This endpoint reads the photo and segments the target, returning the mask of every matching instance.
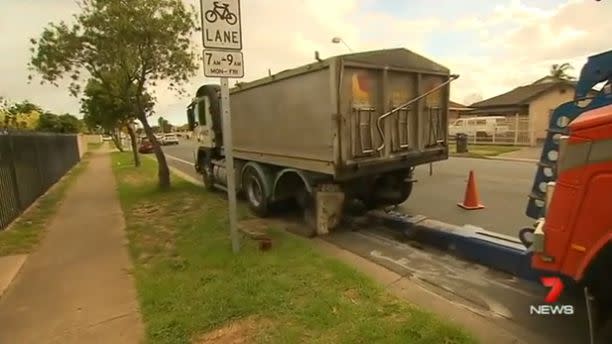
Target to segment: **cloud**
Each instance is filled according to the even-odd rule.
[[[539,5],[530,5],[518,0],[502,1],[487,13],[479,15],[468,5],[451,20],[435,17],[436,11],[430,11],[431,16],[408,18],[410,10],[401,15],[380,7],[376,10],[372,10],[373,0],[250,0],[242,2],[245,75],[244,81],[253,80],[267,75],[269,69],[274,73],[314,61],[315,49],[324,57],[347,53],[345,45],[331,43],[331,37],[340,36],[355,51],[402,47],[410,49],[450,68],[452,72],[461,74],[461,78],[453,83],[451,95],[457,102],[474,93],[490,97],[542,77],[553,63],[571,62],[578,73],[587,56],[610,49],[607,34],[612,30],[612,24],[607,17],[612,11],[612,1],[570,0],[556,7],[543,8]],[[5,57],[0,65],[0,94],[14,100],[27,98],[55,112],[78,112],[78,101],[70,97],[65,89],[26,84],[27,71],[24,65],[29,58],[28,37],[37,37],[48,22],[69,18],[76,8],[72,0],[43,1],[25,0],[2,0],[0,11],[4,17],[0,23],[0,53]],[[181,98],[166,88],[166,84],[162,83],[155,89],[158,101],[155,112],[175,123],[184,123],[184,112],[189,96]],[[185,87],[191,95],[199,85],[218,81],[205,78],[201,70]],[[198,50],[202,48],[199,34],[193,37]],[[443,55],[439,48],[433,54],[431,46],[446,48]],[[199,7],[199,1],[185,0],[189,4]]]
[[[3,0],[0,5],[0,38],[0,55],[2,59],[0,65],[0,95],[15,101],[27,99],[41,105],[44,108],[59,113],[71,112],[75,113],[78,109],[78,102],[73,98],[69,96],[67,90],[63,88],[56,88],[48,85],[42,86],[37,82],[41,79],[36,79],[29,85],[27,79],[29,72],[26,67],[30,57],[30,49],[29,39],[39,35],[47,23],[62,20],[70,20],[77,7],[74,1],[68,0],[47,1],[25,0]]]
[[[258,0],[241,2],[244,59],[245,71],[244,81],[254,80],[268,75],[268,69],[275,73],[315,61],[313,52],[318,51],[323,58],[349,52],[344,45],[331,43],[332,36],[340,36],[353,51],[371,50],[398,47],[408,47],[417,52],[422,51],[427,34],[431,32],[439,26],[439,21],[434,18],[421,20],[400,20],[387,13],[379,12],[360,12],[363,1],[355,0],[296,0],[292,1]],[[161,115],[185,108],[187,101],[177,102],[176,98],[168,104],[161,100],[156,112]],[[199,75],[187,85],[187,89],[195,90],[200,84],[218,82]],[[159,100],[165,99],[169,100],[176,95],[159,87],[157,93]],[[185,120],[182,111],[171,117],[179,122]],[[196,46],[201,47],[199,36],[195,41]]]
[[[468,93],[478,93],[487,98],[531,82],[545,75],[552,64],[568,62],[574,66],[573,74],[577,76],[587,57],[610,49],[608,36],[612,28],[612,23],[607,18],[612,11],[612,3],[581,0],[572,0],[548,10],[526,5],[520,1],[514,0],[503,5],[498,5],[491,15],[480,17],[466,17],[458,19],[454,26],[456,30],[479,33],[482,40],[475,42],[488,53],[475,56],[462,56],[458,54],[448,59],[447,66],[463,76],[454,84],[452,95],[460,100]]]
[[[612,23],[609,19],[612,9],[612,2],[606,1],[599,2],[583,0],[572,0],[560,6],[551,14],[538,21],[528,23],[509,33],[505,38],[507,50],[512,57],[520,58],[521,52],[528,48],[528,54],[522,59],[529,58],[534,60],[551,61],[565,59],[573,59],[586,56],[598,52],[602,52],[610,49],[609,34],[612,30]]]

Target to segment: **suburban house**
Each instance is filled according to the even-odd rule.
[[[448,122],[451,123],[455,121],[456,119],[469,113],[472,109],[468,107],[456,102],[450,101],[449,104]]]
[[[475,103],[469,106],[473,109],[470,114],[474,116],[505,116],[509,118],[509,122],[513,122],[513,118],[520,119],[525,125],[525,143],[533,146],[545,139],[550,117],[555,108],[564,103],[570,101],[574,98],[575,88],[575,82],[557,79],[552,77],[544,77],[531,84],[518,87],[506,93],[481,101]]]

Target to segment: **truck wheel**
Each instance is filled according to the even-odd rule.
[[[598,344],[607,344],[612,343],[612,318],[608,318],[597,331],[595,337],[595,343]]]
[[[265,194],[264,183],[260,178],[258,173],[256,173],[254,169],[248,168],[244,173],[243,178],[244,192],[250,208],[257,216],[263,217],[267,216],[269,212],[269,201]]]
[[[363,204],[367,211],[373,210],[381,206],[379,202],[373,197],[372,196],[367,198],[362,198],[361,200]]]
[[[401,189],[401,197],[399,200],[400,202],[396,204],[400,204],[404,202],[410,197],[413,187],[413,182],[402,182],[400,187]]]
[[[200,171],[202,175],[202,181],[207,191],[214,191],[214,183],[213,168],[212,164],[211,164],[203,159],[200,163]]]
[[[208,169],[203,169],[202,172],[202,180],[206,190],[210,191],[214,191],[214,183],[212,175],[212,172],[209,172]]]
[[[367,210],[372,210],[383,206],[396,205],[400,204],[404,202],[408,199],[411,194],[413,186],[413,182],[401,182],[401,184],[396,186],[399,188],[400,193],[398,197],[391,199],[380,199],[374,191],[367,197],[360,198],[362,202]]]
[[[305,226],[305,233],[302,234],[305,236],[311,238],[316,236],[316,216],[315,201],[313,195],[308,192],[304,187],[303,189],[298,192],[296,196],[296,202],[302,212],[303,219]]]

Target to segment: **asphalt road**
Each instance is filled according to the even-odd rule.
[[[408,201],[401,205],[402,211],[412,214],[420,214],[441,221],[458,225],[470,224],[495,232],[516,237],[519,230],[523,227],[530,225],[535,221],[525,215],[525,210],[530,190],[537,166],[533,163],[469,158],[450,158],[449,160],[433,164],[433,174],[429,176],[429,166],[418,166],[414,177],[418,180],[413,189],[413,193]],[[470,169],[474,171],[477,187],[481,201],[485,208],[478,210],[464,210],[456,205],[463,200]]]
[[[401,211],[414,215],[419,214],[441,221],[458,225],[470,224],[491,231],[515,237],[520,229],[534,222],[524,214],[528,195],[536,168],[534,163],[465,158],[451,158],[433,165],[433,174],[429,176],[429,165],[419,166],[416,170],[415,176],[418,181],[413,189],[413,193],[407,202],[401,205]],[[193,168],[193,153],[198,145],[192,141],[182,140],[179,145],[164,147],[169,163],[176,168],[200,180]],[[474,171],[481,200],[485,207],[484,209],[468,211],[458,207],[457,203],[463,200],[469,170]]]

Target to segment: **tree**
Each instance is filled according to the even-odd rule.
[[[39,38],[31,40],[33,53],[30,63],[31,68],[42,76],[43,81],[58,85],[58,81],[65,77],[70,77],[69,91],[74,95],[79,95],[83,81],[92,77],[105,84],[109,83],[104,74],[109,71],[120,74],[118,78],[124,86],[117,89],[129,90],[132,84],[135,90],[134,99],[134,115],[141,122],[146,135],[153,144],[158,164],[159,187],[167,189],[170,185],[169,169],[164,154],[147,120],[151,112],[146,108],[147,95],[154,95],[148,90],[161,80],[168,80],[170,87],[182,93],[181,85],[194,75],[198,67],[196,56],[190,39],[196,27],[196,16],[193,7],[187,8],[182,0],[81,0],[79,4],[82,12],[75,16],[75,24],[69,25],[64,22],[53,23],[46,27]],[[132,97],[128,94],[117,95],[127,105]]]
[[[7,99],[1,96],[0,97],[0,112],[4,112],[8,110],[9,106],[9,103]]]
[[[12,114],[14,115],[21,114],[25,114],[29,113],[34,112],[42,113],[43,111],[40,107],[32,103],[27,100],[25,100],[20,103],[16,103],[9,107],[8,111]]]
[[[0,124],[5,127],[23,129],[35,129],[37,125],[39,116],[43,111],[40,107],[26,100],[19,103],[10,104],[7,100],[1,99],[2,104],[0,111],[2,114]]]
[[[105,93],[104,93],[96,87],[99,85],[95,80],[90,79],[85,88],[85,97],[81,99],[81,113],[83,113],[83,118],[86,125],[90,130],[109,134],[115,146],[120,152],[124,151],[120,138],[117,134],[117,130],[120,125],[119,119],[115,117],[116,112],[113,110],[109,110],[109,104],[105,102],[110,101],[110,100],[105,99]]]
[[[172,127],[170,123],[165,119],[163,117],[159,117],[158,120],[158,125],[160,129],[159,129],[161,133],[167,133],[171,132]]]
[[[89,79],[85,88],[84,93],[85,97],[81,99],[81,111],[84,115],[84,118],[89,127],[101,127],[104,131],[112,133],[113,140],[118,148],[122,151],[119,138],[116,135],[117,129],[125,128],[130,137],[133,155],[133,160],[136,167],[140,166],[140,161],[138,153],[136,136],[133,123],[135,117],[134,112],[134,108],[135,94],[136,90],[133,84],[125,84],[120,81],[121,73],[114,73],[108,72],[104,74],[106,83],[96,79]],[[150,112],[153,106],[152,98],[146,93],[144,104],[147,112]],[[117,96],[121,94],[126,95],[130,101],[126,102],[124,98]],[[128,86],[127,90],[120,89],[121,85]]]
[[[567,74],[568,71],[573,69],[573,67],[568,63],[564,63],[562,64],[553,64],[550,69],[549,76],[550,76],[556,79],[570,81],[575,80],[575,77],[571,76]]]
[[[64,114],[59,116],[48,112],[46,112],[40,115],[38,123],[36,130],[44,132],[65,133],[78,133],[81,128],[79,119],[69,114]]]

